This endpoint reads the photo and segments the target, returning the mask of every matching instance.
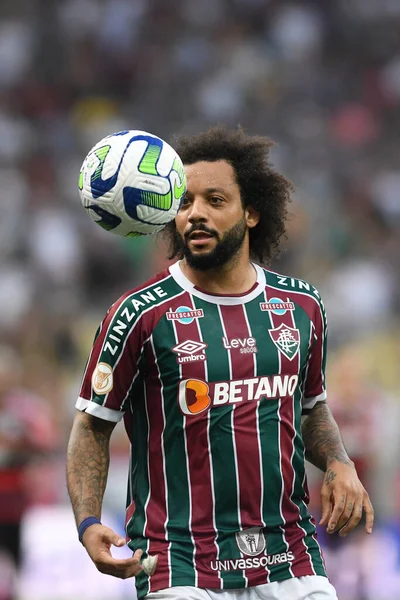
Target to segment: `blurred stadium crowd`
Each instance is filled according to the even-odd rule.
[[[337,585],[342,600],[394,600],[400,596],[400,469],[399,465],[400,385],[400,176],[399,155],[400,113],[400,1],[394,0],[96,0],[0,0],[0,519],[3,536],[30,505],[62,505],[66,496],[63,471],[65,447],[84,363],[99,320],[116,297],[168,263],[163,242],[148,238],[126,242],[101,230],[85,215],[78,198],[77,179],[82,160],[91,146],[106,134],[126,128],[149,130],[173,143],[173,134],[196,132],[218,122],[242,126],[250,133],[267,135],[277,142],[272,161],[296,186],[284,255],[272,268],[312,282],[320,291],[327,307],[330,336],[328,395],[347,445],[372,496],[377,513],[378,533],[372,542],[359,533],[339,544],[324,540],[333,583]],[[123,512],[125,476],[115,484],[109,506]],[[121,426],[113,439],[115,456],[125,456],[127,445]],[[314,512],[318,515],[318,475],[311,470]],[[373,575],[378,568],[386,572],[386,584]]]

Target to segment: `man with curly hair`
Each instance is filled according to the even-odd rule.
[[[291,599],[336,600],[336,592],[328,581],[313,519],[309,512],[304,457],[324,471],[321,523],[329,533],[349,534],[365,513],[367,534],[373,530],[373,508],[342,443],[340,433],[326,402],[325,375],[326,349],[326,316],[318,291],[306,282],[264,268],[277,252],[283,235],[292,186],[269,162],[270,140],[246,135],[243,131],[216,127],[196,136],[178,140],[175,146],[185,165],[188,189],[176,218],[164,231],[175,264],[137,288],[126,293],[110,308],[99,329],[85,371],[69,445],[67,475],[69,491],[81,542],[100,571],[122,578],[135,576],[138,598],[168,600]],[[127,543],[134,556],[125,560],[113,559],[110,548],[126,542],[99,521],[109,465],[109,440],[114,426],[122,417],[131,443],[131,453],[126,520]]]

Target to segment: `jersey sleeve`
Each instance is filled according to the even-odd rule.
[[[141,314],[130,311],[129,298],[123,297],[110,308],[97,331],[92,349],[89,356],[84,373],[76,408],[108,421],[117,422],[122,419],[124,413],[129,406],[129,394],[135,380],[139,373],[138,364],[142,349]]]
[[[312,335],[313,339],[306,374],[302,404],[303,414],[305,414],[319,401],[323,401],[327,398],[325,377],[327,344],[327,325],[325,309],[322,301],[318,301],[312,323]]]

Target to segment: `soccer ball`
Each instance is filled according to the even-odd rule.
[[[105,137],[92,148],[84,160],[79,176],[79,187],[82,204],[91,218],[104,229],[121,236],[136,236],[156,233],[176,216],[186,191],[186,177],[181,159],[172,147],[160,138],[147,132],[134,130],[125,130]]]

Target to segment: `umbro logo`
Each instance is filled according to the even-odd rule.
[[[179,364],[206,360],[206,357],[204,353],[205,348],[207,348],[207,344],[201,342],[189,340],[185,340],[185,341],[173,347],[172,351],[178,354],[177,361]]]

